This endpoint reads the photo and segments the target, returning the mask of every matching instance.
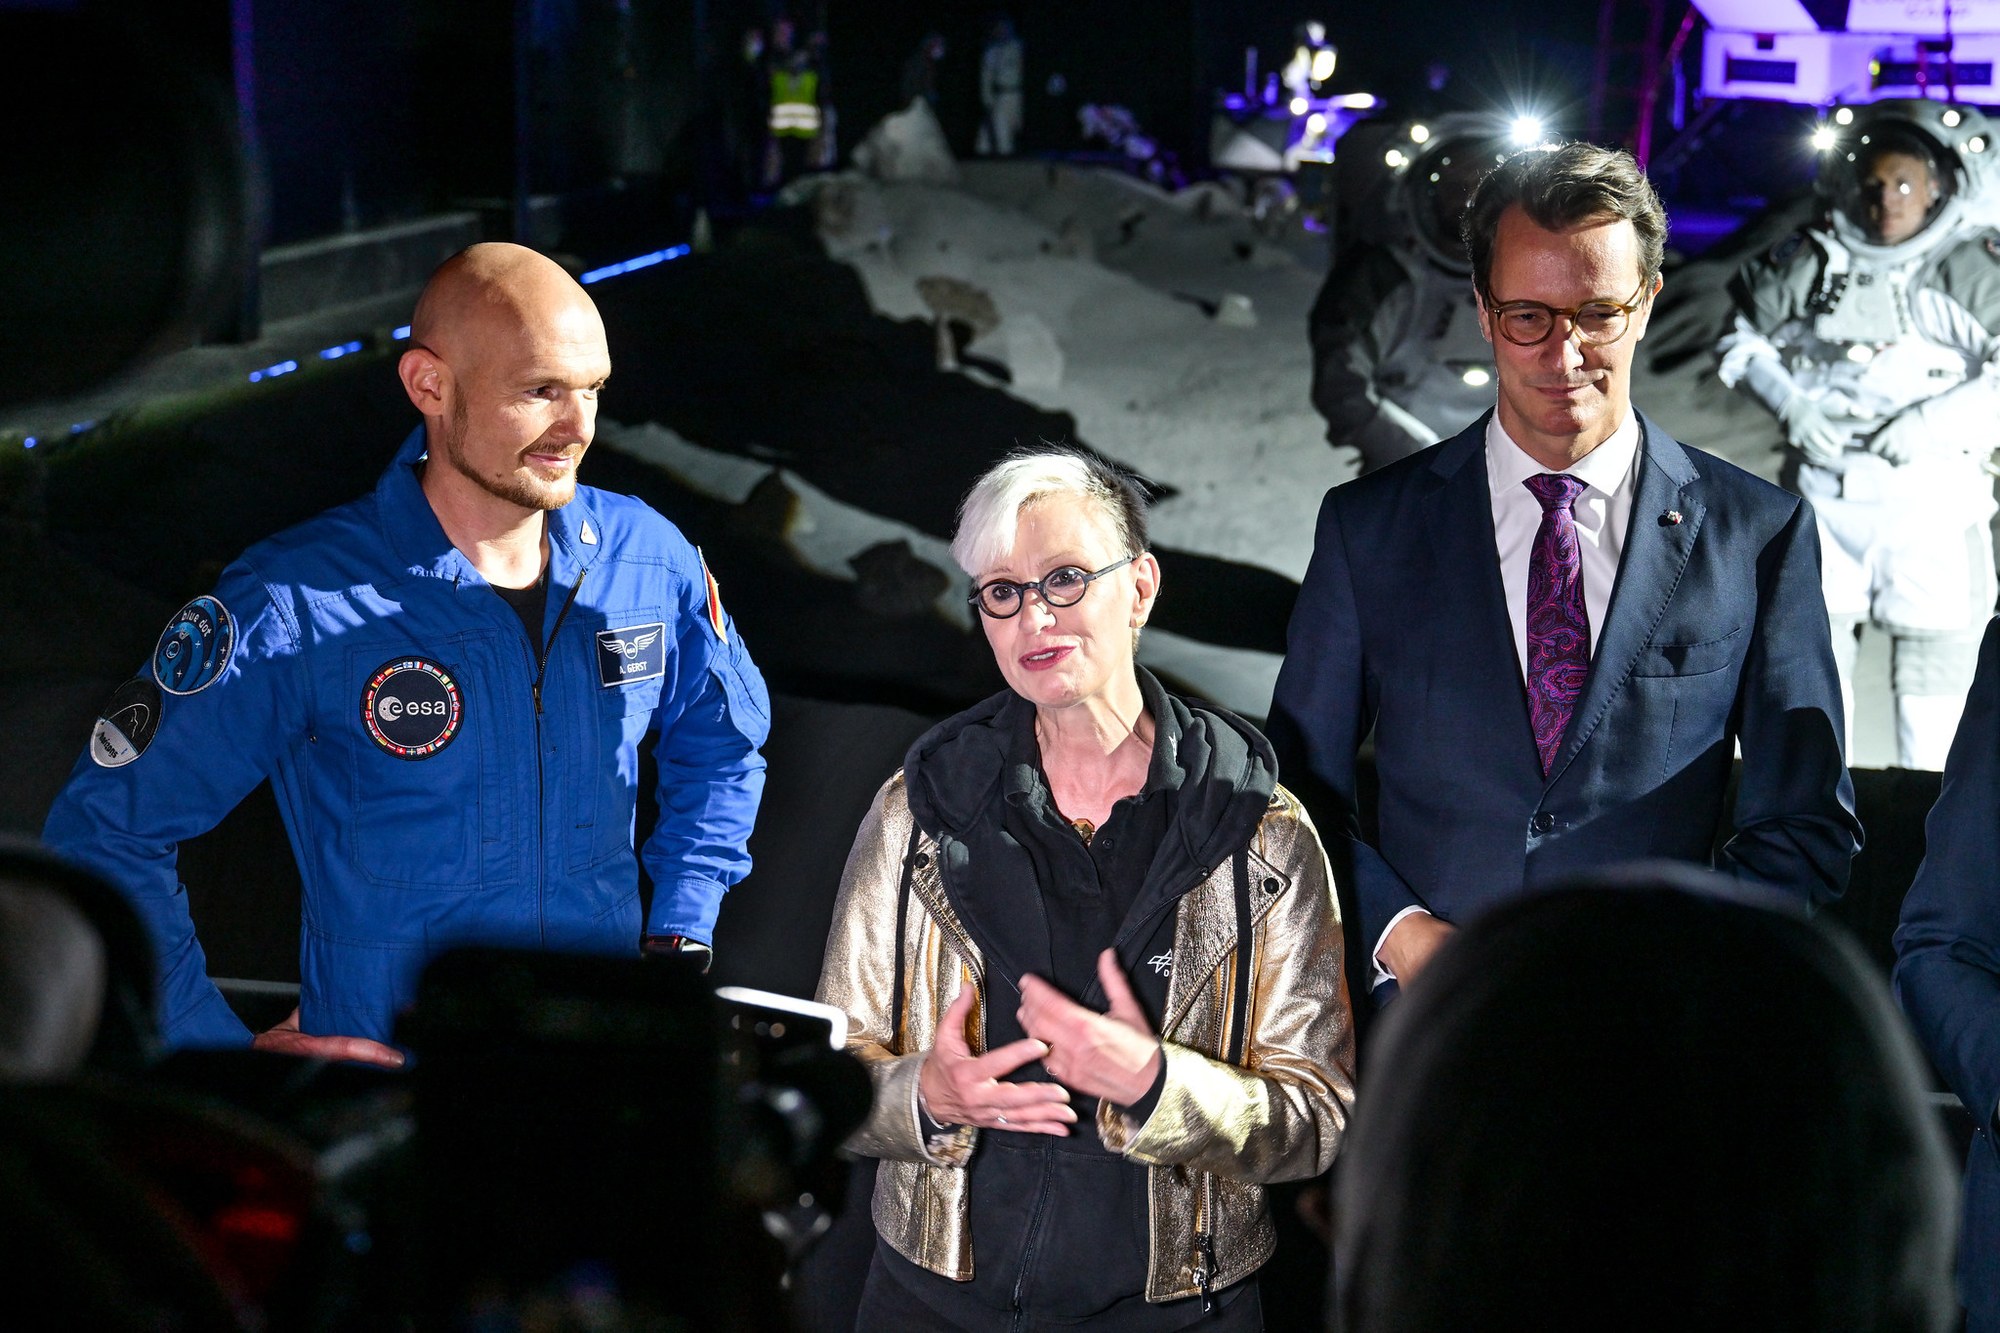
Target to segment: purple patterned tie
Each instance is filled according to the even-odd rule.
[[[1590,651],[1589,619],[1583,592],[1578,537],[1572,513],[1573,502],[1588,488],[1586,483],[1566,474],[1540,474],[1522,482],[1541,503],[1544,513],[1531,550],[1526,602],[1527,646],[1526,678],[1532,726],[1545,777],[1551,768],[1588,673]]]

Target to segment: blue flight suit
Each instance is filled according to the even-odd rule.
[[[44,828],[50,846],[122,887],[147,921],[160,958],[163,1030],[169,1045],[241,1045],[250,1035],[213,986],[176,871],[177,844],[211,828],[264,778],[272,782],[303,878],[300,1019],[304,1032],[387,1039],[425,961],[445,947],[468,942],[635,955],[643,932],[710,942],[722,895],[749,870],[746,845],[763,787],[769,696],[696,551],[672,524],[636,499],[579,486],[572,502],[546,516],[550,556],[541,659],[517,614],[450,543],[420,488],[423,428],[406,440],[373,492],[252,547],[170,623],[150,663],[112,698]],[[643,849],[633,849],[640,745],[656,731],[660,815]],[[638,856],[656,885],[649,918],[641,922]]]

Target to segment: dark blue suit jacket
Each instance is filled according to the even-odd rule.
[[[1535,886],[1632,859],[1669,858],[1705,864],[1821,902],[1842,893],[1861,836],[1842,752],[1842,706],[1822,595],[1816,525],[1807,503],[1713,456],[1682,446],[1641,415],[1641,453],[1628,538],[1587,681],[1549,777],[1540,768],[1495,549],[1484,449],[1485,418],[1432,448],[1328,492],[1320,514],[1314,554],[1298,598],[1269,722],[1284,781],[1326,792],[1350,836],[1356,835],[1356,755],[1372,731],[1379,783],[1379,837],[1354,844],[1350,886],[1366,951],[1398,910],[1415,905],[1453,923]],[[1732,839],[1715,853],[1737,740],[1744,760]]]
[[[1892,979],[1898,1000],[1940,1073],[1982,1128],[1968,1154],[1960,1265],[1961,1295],[1972,1317],[1971,1328],[2000,1328],[2000,1159],[1994,1143],[1994,1111],[2000,1100],[2000,621],[1989,623],[1967,706],[1948,757],[1941,793],[1926,823],[1927,855],[1905,900],[1895,941],[1897,961]]]

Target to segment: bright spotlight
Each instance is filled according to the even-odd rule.
[[[1830,125],[1821,124],[1815,128],[1810,137],[1810,143],[1814,150],[1824,152],[1831,150],[1837,144],[1837,134]]]
[[[1854,113],[1852,109],[1847,107],[1840,107],[1835,112],[1833,117],[1836,124],[1844,126],[1852,123],[1854,119]]]
[[[1308,136],[1318,136],[1324,133],[1327,127],[1327,119],[1323,114],[1315,112],[1306,119],[1305,129]]]
[[[1408,164],[1409,158],[1399,149],[1391,148],[1384,155],[1384,163],[1391,168],[1400,169]]]
[[[1847,356],[1850,361],[1860,364],[1871,362],[1875,355],[1875,349],[1869,345],[1857,343],[1850,346],[1847,352]]]
[[[1310,105],[1307,99],[1301,96],[1292,98],[1289,104],[1289,112],[1295,116],[1301,116],[1307,113]]]
[[[1987,141],[1982,137],[1975,137],[1968,141],[1967,146],[1970,152],[1977,154],[1985,152],[1987,145]]]
[[[1418,123],[1411,126],[1408,132],[1409,138],[1415,143],[1421,145],[1429,141],[1431,132],[1426,124]]]
[[[1955,127],[1960,124],[1962,117],[1960,112],[1955,109],[1946,109],[1941,116],[1942,123],[1947,127]]]
[[[1538,143],[1542,138],[1544,126],[1539,117],[1524,115],[1513,118],[1510,127],[1510,138],[1516,147],[1527,147]]]
[[[1333,76],[1336,66],[1336,53],[1332,48],[1323,47],[1313,53],[1310,70],[1310,76],[1314,82],[1324,82]]]
[[[1474,366],[1466,368],[1462,373],[1462,380],[1468,387],[1479,388],[1487,386],[1491,381],[1491,374],[1486,368]]]

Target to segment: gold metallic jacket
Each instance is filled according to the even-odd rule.
[[[1239,938],[1233,855],[1179,900],[1163,1035],[1167,1077],[1153,1114],[1142,1124],[1102,1101],[1096,1119],[1105,1145],[1150,1168],[1151,1253],[1145,1298],[1153,1303],[1221,1290],[1255,1271],[1273,1252],[1275,1237],[1263,1185],[1326,1172],[1340,1145],[1353,1099],[1354,1033],[1343,970],[1341,922],[1325,853],[1303,807],[1279,786],[1250,847],[1250,991],[1241,1067],[1227,1063]],[[925,1140],[917,1110],[918,1075],[943,1014],[963,984],[978,988],[966,1036],[974,1052],[985,1050],[984,962],[945,898],[936,842],[913,831],[901,772],[880,789],[847,860],[817,995],[849,1015],[848,1049],[867,1063],[874,1085],[873,1111],[846,1147],[881,1160],[872,1208],[877,1231],[899,1254],[934,1273],[963,1282],[973,1277],[967,1172],[979,1131],[966,1126]],[[903,951],[901,1023],[892,1031],[897,948]],[[909,867],[904,938],[895,939],[906,857]]]

